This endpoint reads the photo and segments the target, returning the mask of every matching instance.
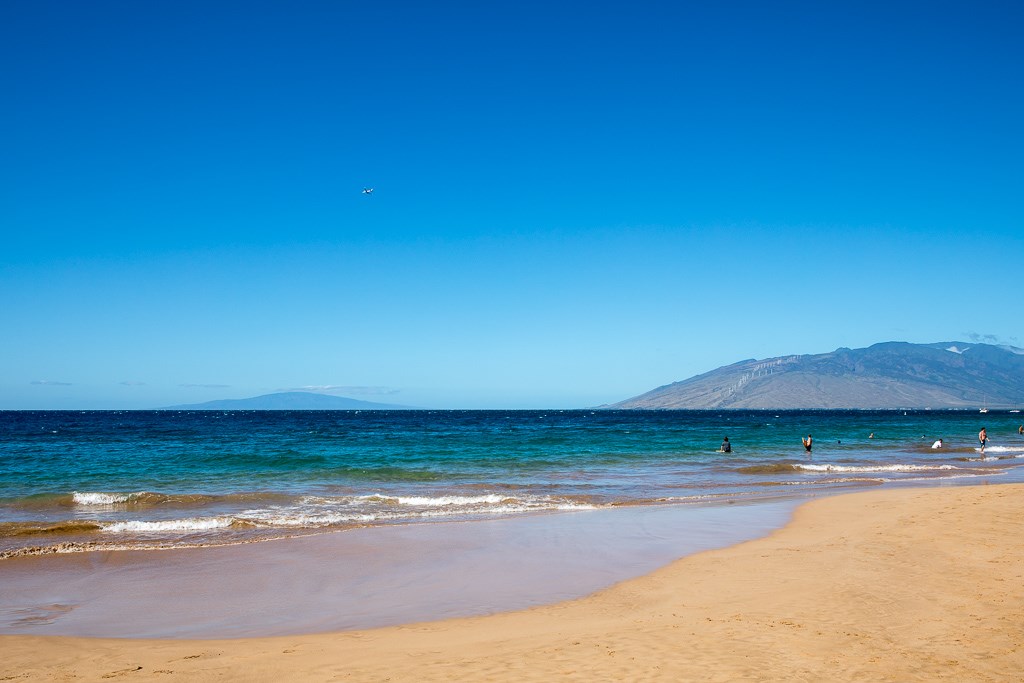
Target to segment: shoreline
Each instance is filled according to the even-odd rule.
[[[778,492],[751,491],[637,500],[571,508],[555,508],[526,511],[512,514],[438,515],[436,519],[412,519],[382,523],[367,523],[339,528],[309,528],[287,534],[219,541],[174,542],[156,540],[115,542],[108,540],[67,540],[48,545],[28,545],[0,550],[0,568],[10,559],[56,556],[80,553],[181,551],[235,547],[273,542],[281,542],[368,529],[381,529],[430,524],[464,524],[570,513],[646,507],[697,507],[723,505],[761,505],[782,501],[801,502],[818,497],[847,494],[876,487],[905,487],[969,486],[992,483],[1024,483],[1024,463],[1010,463],[989,471],[962,473],[944,477],[910,478],[900,480],[866,477],[832,484],[811,490],[784,490],[788,484],[768,481],[758,485],[780,487]],[[995,456],[975,459],[961,458],[963,462],[1014,460],[1022,456]],[[823,472],[844,472],[844,465],[825,464]],[[37,533],[40,538],[47,533]]]
[[[175,638],[239,638],[353,630],[511,611],[574,599],[655,570],[683,556],[760,537],[785,524],[799,501],[792,498],[755,502],[621,507],[476,520],[358,528],[339,532],[233,546],[160,550],[125,550],[9,558],[0,565],[7,596],[0,598],[0,634]]]
[[[0,674],[37,680],[62,680],[73,674],[90,680],[130,674],[134,680],[474,680],[774,680],[793,678],[809,680],[1008,680],[1024,670],[1024,550],[1017,536],[1024,507],[1024,484],[1004,484],[873,490],[816,499],[799,507],[788,524],[765,537],[684,557],[662,568],[582,598],[518,611],[361,631],[232,640],[126,640],[33,636],[1,636],[4,656]]]
[[[29,545],[0,551],[0,570],[5,566],[6,561],[87,553],[130,552],[197,551],[281,542],[285,543],[302,539],[365,531],[373,529],[412,528],[423,526],[448,526],[542,517],[548,518],[564,514],[593,513],[626,509],[653,508],[698,508],[730,505],[743,506],[802,501],[815,496],[828,495],[883,484],[873,481],[855,486],[815,491],[759,492],[754,493],[701,495],[668,500],[658,499],[600,504],[587,507],[542,509],[509,513],[438,516],[381,523],[362,523],[346,527],[328,528],[312,527],[291,533],[246,539],[186,542],[140,541],[113,542],[108,540],[78,540],[58,542],[50,545]]]

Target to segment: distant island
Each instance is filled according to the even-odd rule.
[[[178,405],[165,407],[159,410],[415,410],[416,408],[408,406],[378,403],[337,396],[306,392],[279,392],[249,398],[216,400],[195,404]]]
[[[903,342],[885,342],[859,349],[840,348],[830,353],[744,360],[685,380],[662,386],[635,397],[603,407],[617,409],[943,409],[1019,408],[1024,399],[1024,349],[1008,346],[954,342],[915,344]]]

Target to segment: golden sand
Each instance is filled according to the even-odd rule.
[[[762,539],[685,558],[652,574],[620,584],[583,599],[518,612],[356,632],[220,641],[122,640],[19,636],[0,637],[0,680],[63,681],[557,681],[735,681],[739,680],[1024,681],[1024,484],[874,491],[817,500],[800,507],[790,525]]]

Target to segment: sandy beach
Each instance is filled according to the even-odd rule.
[[[1024,672],[1024,547],[1020,534],[1024,505],[1024,484],[871,491],[816,500],[802,506],[788,525],[764,538],[689,556],[659,570],[580,599],[508,613],[359,631],[231,640],[151,640],[21,636],[0,637],[0,680],[366,681],[735,680],[928,680],[989,681],[1021,680]]]

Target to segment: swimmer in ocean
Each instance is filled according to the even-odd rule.
[[[806,452],[810,454],[812,450],[813,440],[811,434],[808,434],[808,437],[801,439]]]

